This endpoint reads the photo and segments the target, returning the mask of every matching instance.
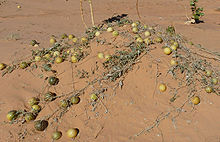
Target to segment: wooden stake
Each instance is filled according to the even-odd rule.
[[[82,21],[86,29],[88,28],[85,22],[84,17],[82,4],[82,0],[80,0],[80,12]]]
[[[95,26],[94,20],[94,16],[92,4],[92,0],[89,0],[90,10],[91,15],[91,19],[93,27]]]

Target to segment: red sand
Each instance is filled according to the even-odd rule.
[[[161,122],[158,128],[153,129],[150,133],[146,133],[134,139],[130,137],[132,136],[151,124],[160,113],[168,111],[173,106],[169,104],[169,90],[163,94],[156,91],[154,98],[152,95],[155,87],[155,83],[156,66],[148,55],[142,59],[140,64],[136,65],[133,71],[129,73],[124,81],[123,90],[117,89],[115,96],[110,96],[104,103],[110,112],[105,115],[103,106],[100,103],[99,114],[97,117],[88,105],[89,97],[84,95],[81,99],[83,100],[78,106],[71,110],[63,118],[59,128],[63,133],[62,142],[70,141],[66,136],[65,131],[71,127],[79,127],[80,133],[76,140],[82,142],[116,142],[133,141],[141,142],[145,141],[152,142],[220,142],[220,125],[219,121],[220,97],[213,94],[208,95],[201,90],[201,104],[191,111],[190,107],[172,122],[170,118]],[[0,61],[8,64],[18,59],[22,60],[26,58],[30,55],[30,50],[36,48],[28,45],[33,38],[40,42],[40,47],[49,47],[49,39],[51,35],[60,35],[64,33],[79,35],[84,32],[84,27],[81,21],[79,6],[79,0],[70,1],[60,0],[45,0],[31,1],[25,0],[15,1],[1,0],[0,11]],[[157,24],[166,27],[169,25],[174,25],[177,31],[194,42],[200,44],[210,50],[220,52],[220,12],[215,10],[220,7],[220,0],[213,0],[199,1],[199,5],[205,9],[205,15],[202,19],[206,22],[196,25],[185,25],[186,17],[186,13],[190,15],[190,8],[187,1],[177,0],[157,0],[153,1],[147,0],[140,0],[139,5],[140,14],[144,22],[150,25]],[[18,132],[23,133],[27,127],[29,135],[22,141],[36,141],[43,142],[50,141],[51,133],[54,129],[51,127],[45,132],[34,132],[31,124],[23,126],[3,124],[3,121],[7,121],[5,116],[10,109],[22,109],[27,107],[27,101],[30,97],[35,96],[42,90],[42,85],[45,85],[42,79],[22,70],[18,70],[9,75],[0,78],[0,88],[2,91],[0,95],[0,142],[11,142],[18,141]],[[120,14],[125,13],[135,20],[138,20],[135,8],[135,4],[136,0],[111,0],[104,3],[100,0],[93,0],[95,20],[96,24],[110,17],[114,14]],[[63,86],[72,82],[71,77],[59,75],[63,84],[57,86],[58,93],[62,93],[69,92],[72,88]],[[162,63],[159,64],[161,73],[169,66],[164,63],[165,55],[159,54],[157,50],[152,53],[156,57],[162,59]],[[64,63],[59,66],[58,72],[70,73],[70,64]],[[43,110],[39,117],[51,112],[57,103],[52,103],[49,108]],[[159,79],[159,82],[167,81],[164,73]],[[86,24],[91,25],[89,16],[86,16]],[[84,1],[85,9],[88,9],[88,4]],[[78,83],[75,87],[80,87],[84,83]],[[90,15],[89,10],[85,10],[85,14]],[[169,81],[170,85],[176,82]],[[97,53],[96,48],[92,52]],[[20,10],[16,7],[20,5]],[[19,40],[14,40],[15,36]]]

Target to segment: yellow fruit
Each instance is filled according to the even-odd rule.
[[[75,36],[71,34],[67,37],[70,39],[73,39]]]
[[[81,43],[84,44],[88,41],[88,39],[84,37],[81,38]]]
[[[0,70],[2,70],[6,68],[6,65],[4,63],[0,63]]]
[[[79,55],[80,54],[76,51],[74,51],[73,54],[75,56]]]
[[[194,105],[198,105],[200,102],[200,98],[197,96],[195,96],[191,101]]]
[[[33,105],[32,108],[32,109],[36,111],[40,111],[41,110],[41,106],[37,105]]]
[[[144,39],[145,44],[149,45],[153,42],[148,38]]]
[[[77,60],[76,56],[72,56],[71,58],[71,62],[74,63],[78,62],[78,58]]]
[[[40,112],[41,108],[41,106],[37,105],[33,105],[32,108],[33,112],[36,113]]]
[[[148,27],[148,25],[144,25],[144,29],[147,29]]]
[[[140,37],[135,40],[139,43],[143,43],[143,39]]]
[[[60,52],[59,51],[55,51],[53,54],[53,58],[54,57],[60,56]]]
[[[167,88],[165,84],[160,84],[159,87],[160,92],[165,92]]]
[[[108,62],[111,58],[111,55],[105,55],[106,62],[107,60]]]
[[[22,7],[19,5],[16,7],[19,9]]]
[[[210,87],[206,87],[205,90],[207,93],[210,93],[214,90]]]
[[[138,29],[139,28],[136,27],[132,28],[133,33],[138,33]]]
[[[70,105],[69,104],[67,100],[61,100],[60,103],[60,107],[65,108],[66,108]]]
[[[156,37],[155,40],[156,43],[162,43],[163,41],[164,40],[160,37]]]
[[[24,69],[28,67],[28,64],[25,62],[21,62],[19,66],[20,66],[21,69]]]
[[[149,31],[145,31],[145,33],[144,33],[146,37],[151,36],[151,33]]]
[[[62,40],[63,39],[68,38],[67,33],[66,35],[65,33],[61,35]]]
[[[78,104],[80,102],[80,98],[75,96],[71,98],[70,102],[73,104]]]
[[[217,85],[218,83],[218,79],[216,78],[212,78],[211,80],[212,84]]]
[[[78,40],[76,37],[72,39],[72,40],[75,44]]]
[[[153,27],[148,27],[149,30],[153,30]]]
[[[39,98],[33,97],[32,98],[28,100],[28,104],[31,106],[39,104],[40,100]]]
[[[136,34],[134,37],[135,39],[140,38],[140,35]]]
[[[173,45],[175,41],[174,40],[170,40],[170,43]]]
[[[166,55],[170,55],[172,52],[172,51],[169,47],[165,47],[167,48],[164,48],[164,52]]]
[[[96,33],[95,33],[96,38],[97,37],[101,34],[98,30]]]
[[[171,59],[170,63],[172,66],[176,66],[178,63],[176,60],[172,59]]]
[[[52,138],[53,140],[57,140],[61,138],[62,136],[62,132],[60,131],[56,131],[52,133]]]
[[[172,42],[174,43],[172,44],[178,48],[179,46],[180,45],[176,42]]]
[[[48,92],[43,95],[43,100],[47,102],[50,102],[55,100],[56,98],[56,94],[51,92]],[[58,83],[56,81],[58,80],[53,79],[49,81],[49,82],[50,85],[54,85]],[[51,76],[50,78],[52,78]]]
[[[53,38],[50,39],[50,44],[55,44],[56,42],[57,41]]]
[[[170,48],[175,51],[177,50],[177,46],[175,45],[171,45]]]
[[[9,111],[6,116],[9,121],[15,120],[17,117],[17,111],[15,110],[11,110],[13,111]]]
[[[63,62],[63,58],[61,57],[56,57],[55,62],[58,64]]]
[[[25,114],[25,118],[26,122],[28,122],[33,120],[37,117],[32,113],[29,113],[29,112]]]
[[[209,77],[212,75],[212,71],[210,70],[206,70],[206,76]]]
[[[38,62],[42,59],[41,58],[40,56],[35,56],[35,61]]]
[[[74,138],[78,135],[79,131],[77,128],[72,128],[71,130],[70,128],[67,132],[67,136],[70,138]]]
[[[96,94],[91,94],[91,96],[90,97],[92,101],[94,101],[98,100],[98,98]]]
[[[98,53],[98,57],[99,59],[103,59],[104,58],[104,54],[102,53]]]
[[[133,27],[137,27],[137,23],[135,22],[130,25]]]
[[[118,36],[119,35],[118,31],[113,31],[112,34],[114,36]]]
[[[107,30],[107,32],[112,32],[113,30],[113,28],[112,27],[108,27]]]
[[[49,60],[51,56],[50,54],[46,54],[45,53],[44,58]]]

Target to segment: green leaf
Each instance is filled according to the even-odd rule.
[[[190,6],[194,6],[195,4],[192,0],[190,3]]]
[[[175,28],[172,26],[168,26],[168,29],[167,27],[166,32],[171,33],[169,34],[174,34],[175,32]]]
[[[195,14],[194,13],[194,18],[195,20],[199,20],[199,16]]]
[[[200,15],[200,12],[198,11],[197,10],[195,14],[197,15]]]

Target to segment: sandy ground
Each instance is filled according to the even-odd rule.
[[[184,112],[175,120],[167,119],[161,122],[159,127],[134,139],[130,137],[139,132],[144,128],[151,124],[160,113],[168,110],[171,106],[167,100],[169,100],[169,92],[162,94],[156,92],[155,97],[152,96],[155,86],[155,77],[155,65],[145,57],[139,65],[135,67],[133,71],[126,76],[122,90],[117,89],[117,95],[110,98],[105,103],[110,113],[104,114],[104,108],[100,106],[100,115],[98,116],[93,112],[89,112],[88,99],[83,95],[84,101],[79,106],[70,111],[62,120],[60,128],[64,133],[61,142],[71,141],[65,136],[65,131],[70,127],[78,127],[80,131],[79,137],[74,141],[87,142],[116,142],[133,141],[141,142],[145,141],[152,142],[220,142],[220,125],[219,120],[220,102],[220,98],[214,94],[208,95],[201,91],[200,94],[202,102],[199,106],[192,110],[189,108]],[[49,39],[52,34],[58,36],[64,33],[81,36],[85,29],[80,19],[79,1],[51,0],[40,0],[36,1],[24,0],[0,0],[0,61],[8,64],[16,60],[23,60],[29,57],[30,50],[36,48],[30,46],[30,42],[33,38],[40,42],[40,48],[45,47],[49,47]],[[150,25],[158,24],[164,27],[171,25],[176,26],[176,31],[195,43],[199,43],[204,47],[210,50],[220,52],[220,11],[215,10],[220,7],[220,0],[213,0],[199,1],[199,5],[205,9],[204,23],[196,25],[185,25],[186,15],[190,15],[190,8],[187,1],[181,0],[139,0],[139,8],[141,17],[144,22]],[[6,119],[5,114],[12,109],[21,109],[26,107],[27,99],[38,94],[42,87],[45,83],[40,78],[22,70],[19,70],[0,79],[0,87],[1,91],[0,96],[0,142],[11,142],[18,141],[18,131],[22,133],[28,128],[30,136],[22,141],[34,141],[45,142],[50,141],[50,135],[53,130],[52,126],[45,133],[33,132],[31,123],[26,126],[14,126],[3,124]],[[116,14],[128,14],[131,19],[138,20],[135,8],[135,0],[109,0],[104,3],[100,0],[93,0],[95,20],[96,24]],[[62,87],[66,84],[71,83],[70,77],[60,75],[62,82],[66,82],[58,86],[58,92],[63,93],[67,92],[73,88],[69,87]],[[56,67],[60,73],[64,71],[68,74],[70,65],[67,63],[63,63],[60,68]],[[88,4],[84,4],[86,24],[91,25],[89,15]],[[53,110],[55,103],[41,113],[42,116]],[[154,56],[159,58],[166,59],[155,51]],[[159,81],[167,81],[166,75],[162,75]],[[166,64],[161,63],[161,71],[165,70]],[[20,10],[16,7],[20,5]],[[84,84],[79,82],[79,86]],[[98,53],[95,49],[93,52]],[[176,82],[170,82],[171,84]]]

